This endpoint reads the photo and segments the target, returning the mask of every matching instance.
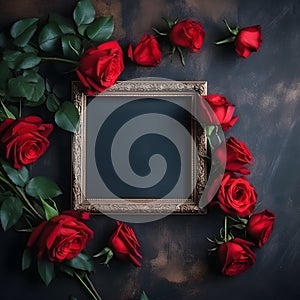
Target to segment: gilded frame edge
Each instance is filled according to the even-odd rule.
[[[202,215],[207,213],[206,208],[199,208],[198,204],[201,194],[204,189],[207,178],[207,172],[205,158],[207,151],[207,141],[203,129],[201,135],[197,134],[199,130],[192,125],[194,130],[197,145],[196,164],[197,183],[191,199],[186,200],[184,203],[179,203],[174,199],[163,199],[163,204],[152,204],[150,199],[131,199],[124,206],[124,202],[117,199],[101,199],[101,203],[91,201],[85,198],[85,194],[82,188],[85,184],[86,180],[85,165],[85,155],[86,109],[86,99],[87,95],[84,92],[84,88],[80,82],[74,81],[72,84],[72,96],[73,102],[79,113],[79,126],[77,131],[73,136],[71,151],[72,151],[72,160],[71,164],[72,182],[71,205],[73,209],[89,211],[94,214],[102,214],[127,215],[136,214],[143,215],[164,214],[172,210],[174,214],[198,214]],[[207,95],[207,81],[180,81],[176,82],[172,81],[119,81],[108,91],[118,93],[123,92],[128,93],[133,92],[137,93],[142,92],[161,92],[170,91],[183,92],[193,89],[200,95]]]

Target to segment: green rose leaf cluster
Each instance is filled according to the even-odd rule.
[[[18,170],[14,168],[4,159],[0,159],[0,180],[3,187],[7,185],[7,189],[0,193],[0,216],[1,224],[4,230],[8,229],[22,221],[21,219],[22,215],[27,221],[36,217],[40,219],[44,219],[48,220],[59,214],[55,202],[51,199],[63,194],[57,184],[48,178],[40,176],[30,178],[28,169],[24,166],[22,169]]]
[[[56,89],[56,83],[51,80],[44,74],[42,65],[46,63],[62,64],[62,66],[52,68],[55,72],[57,68],[62,75],[76,70],[82,55],[87,48],[94,46],[109,39],[114,31],[114,22],[112,16],[97,16],[91,0],[82,0],[77,3],[73,11],[73,20],[69,20],[58,14],[50,14],[45,26],[38,18],[29,18],[20,20],[14,23],[8,31],[0,33],[0,48],[1,52],[0,73],[0,101],[16,115],[21,115],[20,109],[25,106],[34,107],[45,105],[49,112],[54,114],[54,122],[63,129],[72,132],[76,131],[79,119],[78,111],[70,99],[60,96]],[[4,109],[0,106],[0,115],[1,119],[7,115]]]

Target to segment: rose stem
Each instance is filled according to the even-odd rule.
[[[99,295],[95,296],[95,295],[92,291],[83,280],[78,274],[79,273],[75,272],[75,275],[82,284],[87,290],[92,297],[96,300],[103,300],[97,296]]]
[[[96,295],[99,299],[100,300],[101,300],[101,298],[99,294],[95,288],[92,282],[89,278],[87,274],[85,274],[85,278]]]
[[[224,221],[224,241],[227,242],[228,241],[227,234],[227,217],[225,214]]]
[[[36,209],[35,209],[27,198],[26,196],[20,187],[16,186],[16,189],[23,198],[24,200],[31,209],[33,210],[37,217],[43,220],[45,218],[41,215],[40,214]]]
[[[78,63],[78,61],[68,59],[56,57],[39,57],[43,60],[45,60],[58,61],[68,63],[77,65]]]
[[[0,176],[0,180],[1,180],[6,184],[17,194],[23,198],[23,199],[32,211],[31,214],[34,213],[35,215],[36,216],[41,219],[44,219],[36,210],[31,204],[25,195],[19,187],[14,187],[7,179],[2,176]]]

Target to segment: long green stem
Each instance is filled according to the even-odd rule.
[[[58,61],[72,64],[77,65],[78,65],[78,61],[68,59],[64,58],[56,57],[39,57],[43,60],[48,61],[46,60],[54,61]]]
[[[228,230],[227,226],[228,228],[228,222],[227,217],[225,214],[224,221],[224,241],[227,242],[228,240]]]
[[[36,209],[35,209],[27,198],[23,191],[22,191],[20,187],[12,185],[7,179],[2,176],[0,176],[0,180],[10,187],[13,191],[23,199],[27,205],[31,210],[32,214],[32,216],[37,217],[41,219],[44,219],[43,216],[42,217]]]
[[[33,207],[33,206],[30,202],[28,198],[26,196],[22,189],[20,187],[16,186],[16,189],[20,195],[21,195],[23,199],[30,208],[31,209],[32,209],[38,218],[43,219],[45,218]]]
[[[87,274],[85,274],[85,278],[86,280],[89,284],[95,294],[98,298],[100,300],[101,300],[101,298],[98,292],[95,288],[92,282],[89,278]]]
[[[78,273],[75,272],[75,275],[77,278],[86,289],[93,298],[95,300],[103,300],[100,298],[92,292],[92,291],[87,285],[84,281],[78,274]]]

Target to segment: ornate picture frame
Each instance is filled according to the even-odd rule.
[[[80,82],[73,82],[72,87],[72,95],[74,103],[78,110],[80,118],[79,127],[73,137],[72,146],[72,201],[71,205],[73,209],[90,211],[92,213],[121,215],[134,214],[144,215],[155,214],[161,215],[171,211],[175,214],[206,214],[206,209],[199,208],[198,204],[201,194],[205,187],[207,176],[206,156],[207,150],[206,137],[203,128],[192,117],[190,121],[191,131],[191,138],[194,142],[196,146],[196,150],[191,154],[191,177],[195,181],[195,185],[188,199],[183,199],[179,197],[166,198],[158,199],[150,196],[144,197],[118,197],[114,198],[101,195],[101,188],[98,195],[89,195],[90,176],[87,166],[91,166],[89,155],[89,147],[94,147],[94,143],[87,142],[89,138],[89,133],[88,128],[94,128],[89,120],[88,116],[94,113],[88,113],[88,106],[91,100],[90,97],[83,92],[83,88]],[[118,82],[108,90],[93,97],[92,101],[109,106],[113,101],[107,99],[118,99],[115,101],[120,101],[134,97],[143,98],[155,97],[168,99],[168,97],[184,99],[186,97],[187,101],[191,101],[192,105],[197,101],[195,95],[207,95],[207,81],[169,81],[137,80],[135,81],[122,81]]]

